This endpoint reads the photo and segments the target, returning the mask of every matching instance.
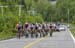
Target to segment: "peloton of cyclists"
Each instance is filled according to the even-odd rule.
[[[49,34],[51,38],[53,34],[55,27],[54,29],[54,25],[47,23],[31,23],[25,22],[23,26],[21,22],[20,22],[16,25],[17,37],[20,38],[21,36],[25,36],[26,38],[30,36],[33,38],[33,37],[37,37],[35,38],[40,37],[44,37],[48,35]]]

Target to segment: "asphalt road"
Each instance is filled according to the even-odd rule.
[[[24,37],[20,39],[15,38],[7,40],[0,41],[0,48],[75,48],[75,44],[69,32],[71,32],[67,29],[66,31],[56,32],[52,35],[54,36],[52,37],[47,36],[43,38],[26,38]]]

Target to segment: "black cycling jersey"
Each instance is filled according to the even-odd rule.
[[[30,27],[31,30],[33,30],[33,27]]]
[[[52,28],[52,26],[49,27]]]
[[[25,28],[28,28],[29,25],[27,24],[25,24]]]
[[[46,26],[42,25],[42,29],[46,28],[44,27]]]
[[[35,27],[36,31],[38,28],[36,25]]]
[[[23,29],[23,26],[22,25],[18,25],[18,30]]]

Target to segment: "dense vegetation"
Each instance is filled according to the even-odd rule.
[[[3,17],[2,14],[2,8],[0,7],[0,35],[1,33],[0,38],[2,38],[2,35],[6,35],[4,37],[8,36],[7,37],[9,36],[10,37],[15,35],[15,33],[13,33],[13,31],[15,27],[16,23],[18,23],[20,21],[24,24],[25,21],[27,21],[31,23],[40,22],[48,21],[49,22],[58,21],[63,22],[67,22],[68,20],[69,19],[69,23],[73,23],[74,25],[75,21],[75,18],[74,20],[75,16],[75,0],[55,0],[58,2],[56,4],[52,4],[51,0],[0,0],[0,6],[8,6],[9,7],[4,7],[3,10]],[[19,6],[16,5],[23,5],[23,7],[21,9],[21,14],[19,17]],[[35,13],[32,12],[33,10]],[[30,12],[27,11],[32,11]],[[69,15],[69,18],[68,17]],[[11,35],[8,35],[9,34]]]

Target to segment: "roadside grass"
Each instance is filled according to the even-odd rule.
[[[4,40],[12,38],[16,36],[16,34],[12,32],[0,32],[0,40]]]
[[[75,39],[75,25],[74,24],[70,24],[70,30],[74,37]]]
[[[71,29],[71,32],[73,35],[75,39],[75,30]]]

